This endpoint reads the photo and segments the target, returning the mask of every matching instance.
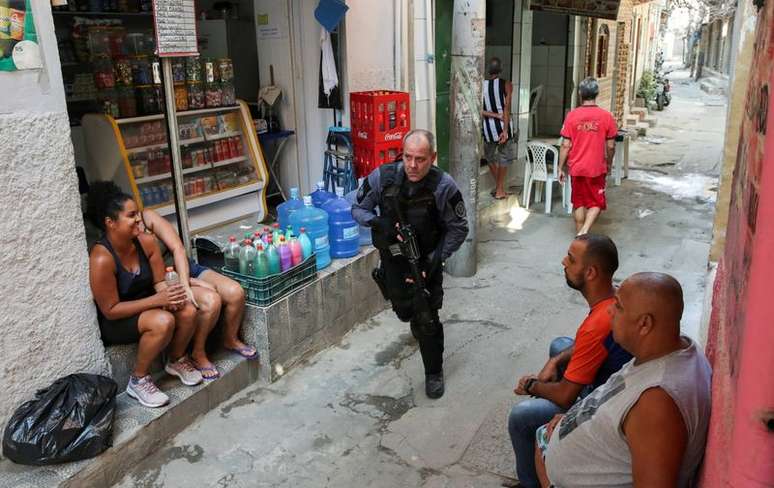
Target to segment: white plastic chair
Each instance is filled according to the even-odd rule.
[[[527,161],[525,166],[524,207],[528,210],[532,194],[532,189],[533,183],[543,182],[545,185],[546,200],[545,205],[545,213],[551,214],[553,182],[558,182],[558,170],[559,152],[555,147],[541,142],[527,142]],[[571,190],[568,176],[562,186],[562,206],[571,213],[570,194]],[[547,158],[546,156],[549,151],[553,156],[553,171],[549,174],[547,167]],[[539,186],[536,190],[536,202],[541,199],[541,189]]]

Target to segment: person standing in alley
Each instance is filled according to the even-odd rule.
[[[418,341],[425,372],[425,390],[428,398],[440,398],[444,393],[443,359],[444,341],[443,327],[438,315],[443,299],[443,264],[463,243],[468,233],[468,225],[465,206],[461,193],[452,177],[434,165],[436,155],[434,134],[425,130],[417,129],[409,132],[403,139],[403,160],[380,166],[371,172],[360,186],[351,214],[359,223],[372,229],[373,243],[380,253],[380,265],[373,273],[374,278],[400,320],[411,324],[411,333]],[[407,228],[415,234],[415,249],[418,255],[418,274],[412,273],[412,260],[407,258],[406,243],[413,240],[404,232]],[[415,277],[421,277],[424,282],[424,289],[419,288]]]
[[[487,163],[495,183],[494,198],[503,199],[507,197],[505,186],[508,167],[513,161],[516,153],[514,141],[518,139],[518,130],[515,139],[511,119],[512,83],[500,77],[502,71],[501,60],[494,56],[489,62],[487,70],[488,78],[483,81],[483,94],[482,129],[484,141],[484,159]]]
[[[568,113],[561,130],[562,142],[559,158],[559,178],[562,183],[567,176],[565,166],[568,166],[572,189],[571,198],[577,235],[588,233],[601,212],[607,208],[605,192],[606,178],[612,165],[615,148],[615,138],[617,134],[617,124],[611,113],[597,106],[596,102],[599,92],[599,86],[595,78],[586,78],[579,83],[580,106]]]

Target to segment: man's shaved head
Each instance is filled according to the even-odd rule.
[[[684,307],[682,288],[678,281],[668,274],[653,272],[636,273],[626,279],[617,291],[613,317],[613,329],[614,339],[625,349],[636,356],[641,352],[657,350],[664,344],[673,343],[680,334],[680,323]]]
[[[631,291],[630,296],[633,300],[633,305],[642,313],[648,313],[654,316],[657,323],[675,325],[679,326],[684,307],[682,288],[678,281],[670,275],[656,272],[644,272],[631,275],[621,286],[622,290],[625,283]]]

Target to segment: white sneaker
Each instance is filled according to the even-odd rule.
[[[183,356],[178,360],[174,362],[168,361],[165,366],[165,371],[169,374],[178,377],[182,383],[188,386],[193,386],[203,382],[203,377],[200,371],[197,370],[191,363],[187,356]]]
[[[138,401],[142,405],[146,407],[153,408],[164,406],[169,402],[169,397],[164,393],[160,391],[153,381],[150,375],[148,375],[138,380],[130,379],[126,388],[127,394]]]

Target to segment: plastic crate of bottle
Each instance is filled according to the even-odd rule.
[[[373,145],[394,142],[401,142],[406,133],[410,130],[411,125],[409,93],[396,91],[381,90],[354,92],[350,94],[350,108],[351,132],[353,143],[369,143]]]
[[[304,261],[284,272],[261,278],[242,274],[223,267],[220,272],[240,283],[245,292],[246,300],[248,304],[264,307],[268,306],[286,296],[293,291],[314,280],[317,274],[316,265],[316,256],[313,254]]]
[[[393,162],[401,155],[402,149],[402,140],[388,143],[373,145],[368,144],[354,143],[353,159],[356,175],[358,178],[367,176],[375,169],[384,164]]]

